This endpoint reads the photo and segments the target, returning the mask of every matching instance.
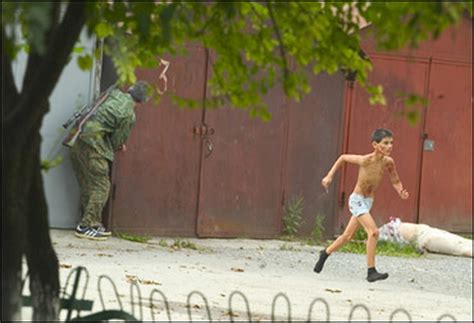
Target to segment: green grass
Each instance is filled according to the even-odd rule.
[[[423,254],[412,244],[401,244],[385,241],[378,241],[377,245],[376,254],[379,255],[391,256],[404,257],[419,257]],[[341,252],[361,254],[366,254],[366,249],[367,233],[362,229],[358,229],[352,240],[337,251]]]
[[[171,242],[172,241],[168,242],[164,239],[160,239],[158,243],[159,246],[165,248],[169,248],[175,250],[185,249],[200,250],[205,248],[201,248],[192,242],[188,241],[190,240],[175,239]]]
[[[300,249],[296,248],[293,246],[286,243],[283,243],[280,247],[279,249],[283,251],[300,251]]]
[[[377,244],[377,250],[376,254],[380,255],[402,257],[419,257],[423,254],[412,244],[400,244],[384,241],[379,241]],[[366,246],[367,234],[363,229],[359,229],[354,236],[352,241],[343,246],[338,252],[354,253],[359,254],[366,254]],[[298,237],[286,235],[282,235],[279,240],[294,242],[298,242],[304,245],[311,245],[309,246],[322,245],[327,246],[334,241],[333,240],[321,241],[313,236],[311,237]],[[280,248],[280,250],[288,250],[285,248]]]
[[[144,236],[139,235],[135,235],[122,232],[115,232],[114,235],[118,238],[130,241],[142,243],[147,243],[151,238],[150,236],[142,235]]]
[[[161,238],[158,244],[159,246],[164,247],[168,247],[168,244],[166,240],[162,239]]]
[[[168,241],[165,239],[160,239],[158,243],[159,247],[168,248],[172,250],[190,249],[199,251],[201,252],[210,251],[210,249],[199,246],[188,240],[183,240],[178,238],[172,241]],[[141,243],[147,243],[153,238],[146,235],[140,236],[142,235],[135,235],[123,232],[114,232],[114,236],[118,238],[130,241]]]
[[[183,249],[187,249],[198,250],[198,247],[193,243],[187,240],[175,239],[171,245],[169,245],[169,247],[176,250]]]
[[[417,250],[412,244],[399,244],[386,241],[379,241],[377,245],[376,254],[379,255],[391,256],[402,257],[419,257],[423,254]],[[344,252],[348,253],[365,254],[366,252],[366,245],[365,241],[351,241],[338,250],[338,252]]]

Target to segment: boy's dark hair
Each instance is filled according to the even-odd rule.
[[[391,131],[387,129],[381,128],[377,128],[372,134],[372,141],[374,141],[378,143],[380,143],[382,140],[383,139],[387,137],[393,137],[393,135]]]

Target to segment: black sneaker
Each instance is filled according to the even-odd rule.
[[[94,227],[94,229],[101,233],[103,235],[107,237],[111,236],[112,234],[112,232],[111,231],[107,231],[107,229],[103,226],[101,225],[97,227]]]
[[[387,273],[380,273],[375,270],[371,271],[370,270],[367,277],[367,281],[372,282],[374,282],[380,280],[384,280],[388,278],[389,274]]]
[[[75,235],[80,238],[84,238],[92,240],[101,241],[107,240],[107,236],[100,232],[98,230],[91,227],[87,227],[79,225],[78,224],[75,231]]]
[[[325,262],[329,256],[326,251],[325,249],[324,249],[320,251],[320,253],[319,258],[314,268],[314,272],[319,273],[322,271],[323,267]]]

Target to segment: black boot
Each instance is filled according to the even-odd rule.
[[[375,267],[370,267],[372,268],[368,268],[368,272],[367,279],[369,282],[374,282],[378,280],[383,280],[388,278],[388,273],[380,273],[376,271]]]
[[[314,272],[319,273],[322,271],[324,264],[326,260],[329,256],[329,255],[324,248],[320,253],[319,259],[314,268]]]

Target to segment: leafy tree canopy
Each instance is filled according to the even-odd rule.
[[[43,186],[40,161],[41,123],[49,108],[49,98],[72,53],[79,53],[78,64],[83,69],[91,68],[93,58],[82,52],[77,43],[81,31],[85,29],[92,36],[106,40],[104,50],[114,61],[121,83],[134,83],[136,68],[150,68],[158,66],[160,57],[184,52],[188,43],[199,43],[212,53],[209,107],[227,104],[247,111],[252,115],[268,121],[271,116],[262,99],[272,86],[282,86],[287,95],[298,101],[310,89],[307,79],[311,73],[333,73],[340,70],[352,76],[372,94],[371,103],[384,104],[381,86],[367,82],[372,64],[361,55],[359,30],[362,22],[372,24],[375,40],[381,49],[395,49],[405,46],[416,46],[420,41],[438,36],[445,28],[459,21],[466,12],[472,17],[472,4],[468,2],[334,2],[289,2],[275,1],[241,2],[217,1],[212,2],[146,1],[112,1],[2,2],[2,131],[6,138],[2,150],[2,184],[9,189],[2,191],[2,244],[8,247],[2,253],[2,320],[19,320],[21,311],[21,286],[22,257],[26,256],[29,269],[34,321],[57,321],[59,305],[59,282],[58,261],[51,243],[47,218],[48,211]],[[27,53],[25,74],[20,88],[14,82],[13,63],[21,49]],[[192,107],[199,105],[194,101],[181,98],[178,102]],[[409,96],[411,105],[418,101],[417,97]]]
[[[448,26],[457,22],[466,11],[472,16],[472,4],[465,2],[376,2],[372,3],[344,1],[330,2],[289,2],[277,1],[255,2],[236,2],[218,1],[210,3],[173,1],[153,2],[100,1],[87,3],[86,27],[90,35],[110,39],[105,44],[105,52],[113,57],[121,83],[134,83],[136,67],[151,68],[159,64],[157,57],[168,53],[175,54],[185,52],[185,45],[190,42],[198,42],[215,53],[210,82],[212,96],[208,104],[217,106],[227,102],[236,108],[247,109],[251,115],[268,120],[270,115],[261,97],[276,84],[281,84],[286,94],[296,100],[309,91],[308,71],[333,73],[339,70],[355,72],[357,81],[367,88],[372,97],[372,103],[385,104],[381,87],[368,84],[367,76],[372,64],[360,54],[360,25],[364,22],[374,25],[373,33],[380,48],[392,50],[406,46],[416,46],[420,41],[437,36]],[[22,48],[43,55],[49,51],[47,34],[54,24],[58,24],[61,8],[56,2],[36,3],[11,2],[2,4],[2,31],[6,37],[4,47],[12,59]],[[86,54],[77,58],[81,68],[89,68],[92,64],[92,58]],[[22,39],[15,34],[14,24],[21,24]],[[179,100],[190,106],[197,106],[192,100]]]

